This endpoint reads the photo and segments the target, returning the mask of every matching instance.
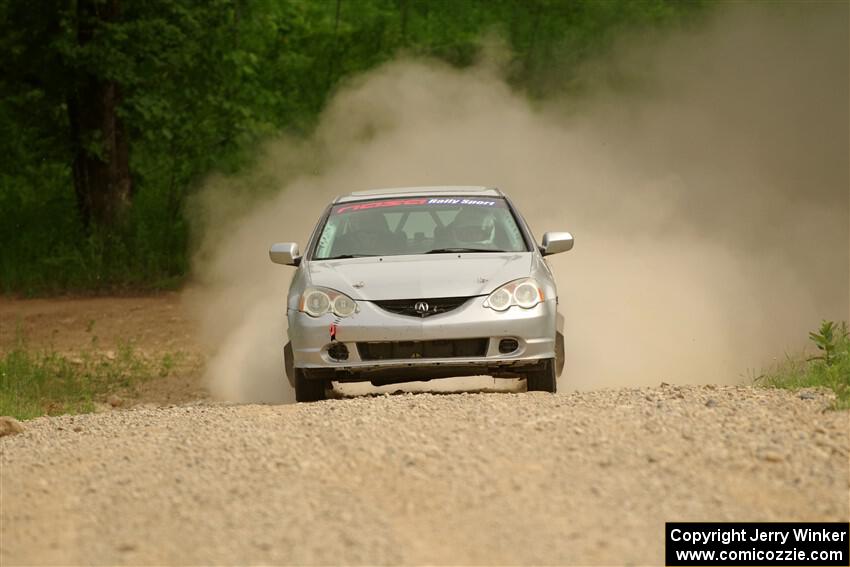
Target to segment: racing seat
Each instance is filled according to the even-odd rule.
[[[384,215],[378,211],[365,211],[352,214],[345,232],[337,238],[333,248],[332,256],[353,254],[375,255],[396,254],[404,250],[406,243],[406,239],[403,234],[399,234],[391,231]]]

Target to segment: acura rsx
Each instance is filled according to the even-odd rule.
[[[295,389],[297,402],[323,400],[334,382],[371,382],[374,386],[439,378],[486,375],[496,378],[525,378],[528,391],[555,392],[564,363],[563,317],[558,312],[558,297],[553,274],[543,257],[572,249],[574,239],[568,232],[547,232],[538,246],[525,221],[505,194],[497,189],[484,187],[422,187],[358,192],[339,197],[324,210],[302,255],[296,243],[275,243],[269,251],[272,262],[297,267],[289,289],[286,311],[289,341],[283,348],[286,376]]]

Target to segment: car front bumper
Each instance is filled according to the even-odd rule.
[[[292,309],[288,312],[289,336],[293,350],[294,366],[304,370],[307,377],[344,381],[398,382],[405,377],[416,379],[481,374],[497,376],[515,376],[544,359],[555,357],[555,336],[557,321],[557,305],[554,299],[545,301],[530,309],[524,309],[514,306],[502,313],[483,307],[484,297],[473,297],[462,306],[449,312],[424,318],[391,313],[368,301],[358,301],[359,311],[348,318],[338,319],[329,314],[316,318]],[[420,356],[372,360],[364,359],[356,343],[396,343],[411,344],[423,341],[455,341],[465,339],[486,339],[486,346],[474,356],[443,356],[431,358]],[[335,345],[344,344],[348,353],[345,361],[334,358],[329,351]],[[500,353],[499,346],[503,339],[515,339],[518,347],[510,353]],[[331,339],[331,325],[335,325],[335,340]]]

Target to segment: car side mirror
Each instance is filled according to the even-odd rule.
[[[570,232],[546,232],[543,236],[540,248],[541,254],[544,256],[555,254],[568,251],[572,249],[574,244],[574,239]]]
[[[269,256],[272,262],[283,265],[298,266],[301,260],[301,257],[298,244],[293,242],[289,242],[285,243],[276,243],[272,245],[269,251]]]

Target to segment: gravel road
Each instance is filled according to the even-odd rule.
[[[848,520],[849,412],[823,411],[831,399],[827,393],[803,394],[745,387],[667,387],[558,394],[508,394],[402,395],[333,400],[307,405],[217,405],[208,403],[26,421],[24,433],[0,439],[1,493],[0,564],[303,564],[583,564],[662,563],[664,520]]]

